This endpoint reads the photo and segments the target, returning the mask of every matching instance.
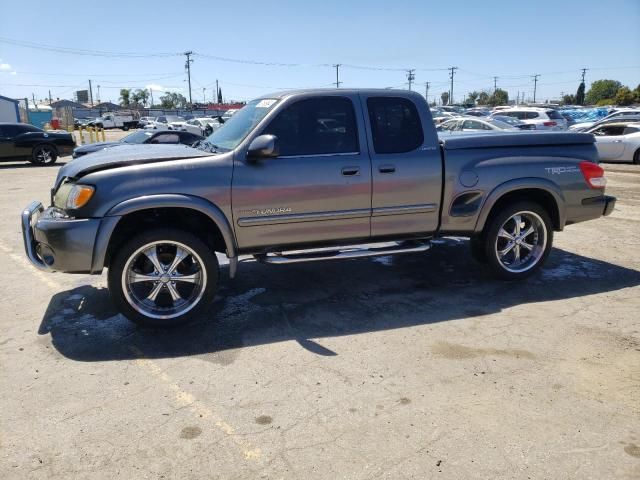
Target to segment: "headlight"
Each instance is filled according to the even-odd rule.
[[[95,191],[95,187],[86,185],[76,184],[69,181],[67,181],[61,184],[54,196],[53,201],[54,206],[66,210],[73,210],[78,209],[87,204],[92,197]]]
[[[95,191],[95,187],[84,185],[73,185],[70,191],[66,201],[66,209],[78,209],[86,205],[93,195]]]

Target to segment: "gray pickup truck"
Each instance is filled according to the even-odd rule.
[[[230,277],[236,274],[239,256],[248,254],[267,264],[281,264],[427,251],[434,236],[469,236],[472,255],[503,279],[520,279],[532,274],[545,260],[552,246],[553,233],[571,224],[610,214],[616,198],[604,195],[605,180],[592,135],[577,133],[520,133],[451,137],[439,142],[427,103],[420,95],[408,91],[335,89],[286,92],[253,100],[195,148],[177,145],[141,145],[107,149],[70,162],[60,169],[51,194],[51,206],[45,210],[40,202],[33,202],[22,213],[24,243],[28,258],[38,268],[74,273],[100,274],[107,266],[109,290],[118,309],[133,322],[164,327],[184,322],[206,308],[216,293],[219,266],[215,251],[228,256]]]

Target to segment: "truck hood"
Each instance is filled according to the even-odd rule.
[[[92,172],[118,167],[198,157],[211,156],[211,152],[197,149],[183,145],[167,145],[144,144],[140,145],[120,145],[116,148],[107,148],[69,162],[60,169],[56,181],[56,189],[62,179],[67,177],[78,178]]]

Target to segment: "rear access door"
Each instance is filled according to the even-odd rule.
[[[438,139],[429,114],[417,101],[425,102],[417,94],[397,95],[386,95],[382,93],[361,95],[366,117],[367,138],[372,166],[372,210],[371,237],[392,237],[429,235],[438,229],[442,182],[442,162]]]

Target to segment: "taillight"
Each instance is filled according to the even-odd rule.
[[[543,122],[543,125],[548,127],[552,126],[556,126],[558,124],[554,121],[547,121]]]
[[[606,179],[604,175],[604,169],[595,163],[584,161],[579,163],[579,167],[588,185],[592,188],[600,189],[605,188],[606,184]]]

